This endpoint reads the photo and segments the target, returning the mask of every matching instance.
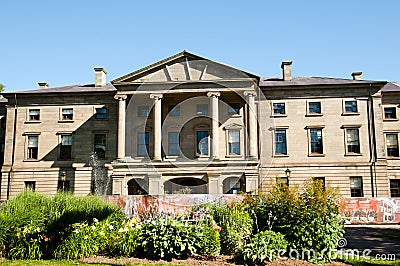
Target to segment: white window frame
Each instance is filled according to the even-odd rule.
[[[40,132],[30,132],[22,134],[25,136],[24,161],[39,161],[40,159]],[[29,139],[29,138],[29,137],[34,136],[35,136],[38,138],[37,151],[37,158],[28,158]]]
[[[41,123],[42,117],[42,110],[39,108],[28,108],[26,112],[26,119],[25,123]],[[31,120],[30,117],[30,111],[34,111],[32,110],[38,110],[39,112],[39,119],[37,120]]]
[[[345,156],[361,156],[362,154],[361,135],[361,125],[344,125],[340,128],[344,129],[344,136],[345,152]],[[358,137],[359,153],[350,152],[348,151],[347,134],[347,130],[349,129],[358,129]]]
[[[390,159],[400,159],[400,154],[396,157],[397,156],[389,156],[387,152],[388,147],[387,146],[387,135],[397,135],[397,145],[400,153],[400,145],[399,132],[397,131],[384,131],[385,145],[385,153],[387,158]]]

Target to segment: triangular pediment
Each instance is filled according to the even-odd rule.
[[[169,82],[202,81],[227,80],[248,78],[259,79],[259,77],[254,75],[229,66],[192,54],[186,51],[182,52],[160,61],[138,70],[123,76],[112,81],[113,84],[126,84],[149,83]]]

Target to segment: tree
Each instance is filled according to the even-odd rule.
[[[1,82],[0,85],[0,92],[3,92],[5,88],[5,84],[4,86]]]

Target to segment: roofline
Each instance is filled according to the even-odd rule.
[[[263,86],[259,85],[260,89],[265,89],[263,90],[270,89],[292,89],[290,90],[297,89],[305,89],[303,88],[317,89],[327,87],[332,87],[346,89],[349,87],[364,87],[369,84],[375,86],[384,86],[389,82],[385,81],[370,81],[366,82],[358,83],[338,84],[306,84],[276,85],[271,85]]]
[[[190,57],[199,59],[200,60],[205,60],[210,61],[223,66],[233,69],[239,70],[253,78],[260,80],[260,77],[251,73],[247,72],[219,62],[202,57],[186,51],[186,50],[183,51],[176,54],[159,61],[144,67],[140,69],[127,74],[121,77],[115,79],[110,82],[114,85],[116,83],[120,82],[120,81],[143,73],[146,71],[159,66],[177,59],[182,56],[186,55]]]

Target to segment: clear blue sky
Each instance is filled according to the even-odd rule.
[[[108,72],[108,81],[184,50],[209,58],[261,76],[277,76],[281,75],[280,62],[284,60],[293,60],[293,76],[320,76],[349,78],[352,71],[363,71],[363,79],[400,81],[400,1],[395,0],[381,1],[312,1],[232,1],[205,0],[199,1],[131,1],[79,0],[57,1],[1,0],[0,5],[1,14],[0,31],[0,83],[6,84],[6,91],[33,89],[37,87],[37,82],[44,81],[50,83],[51,87],[94,82],[93,67],[105,67]]]

